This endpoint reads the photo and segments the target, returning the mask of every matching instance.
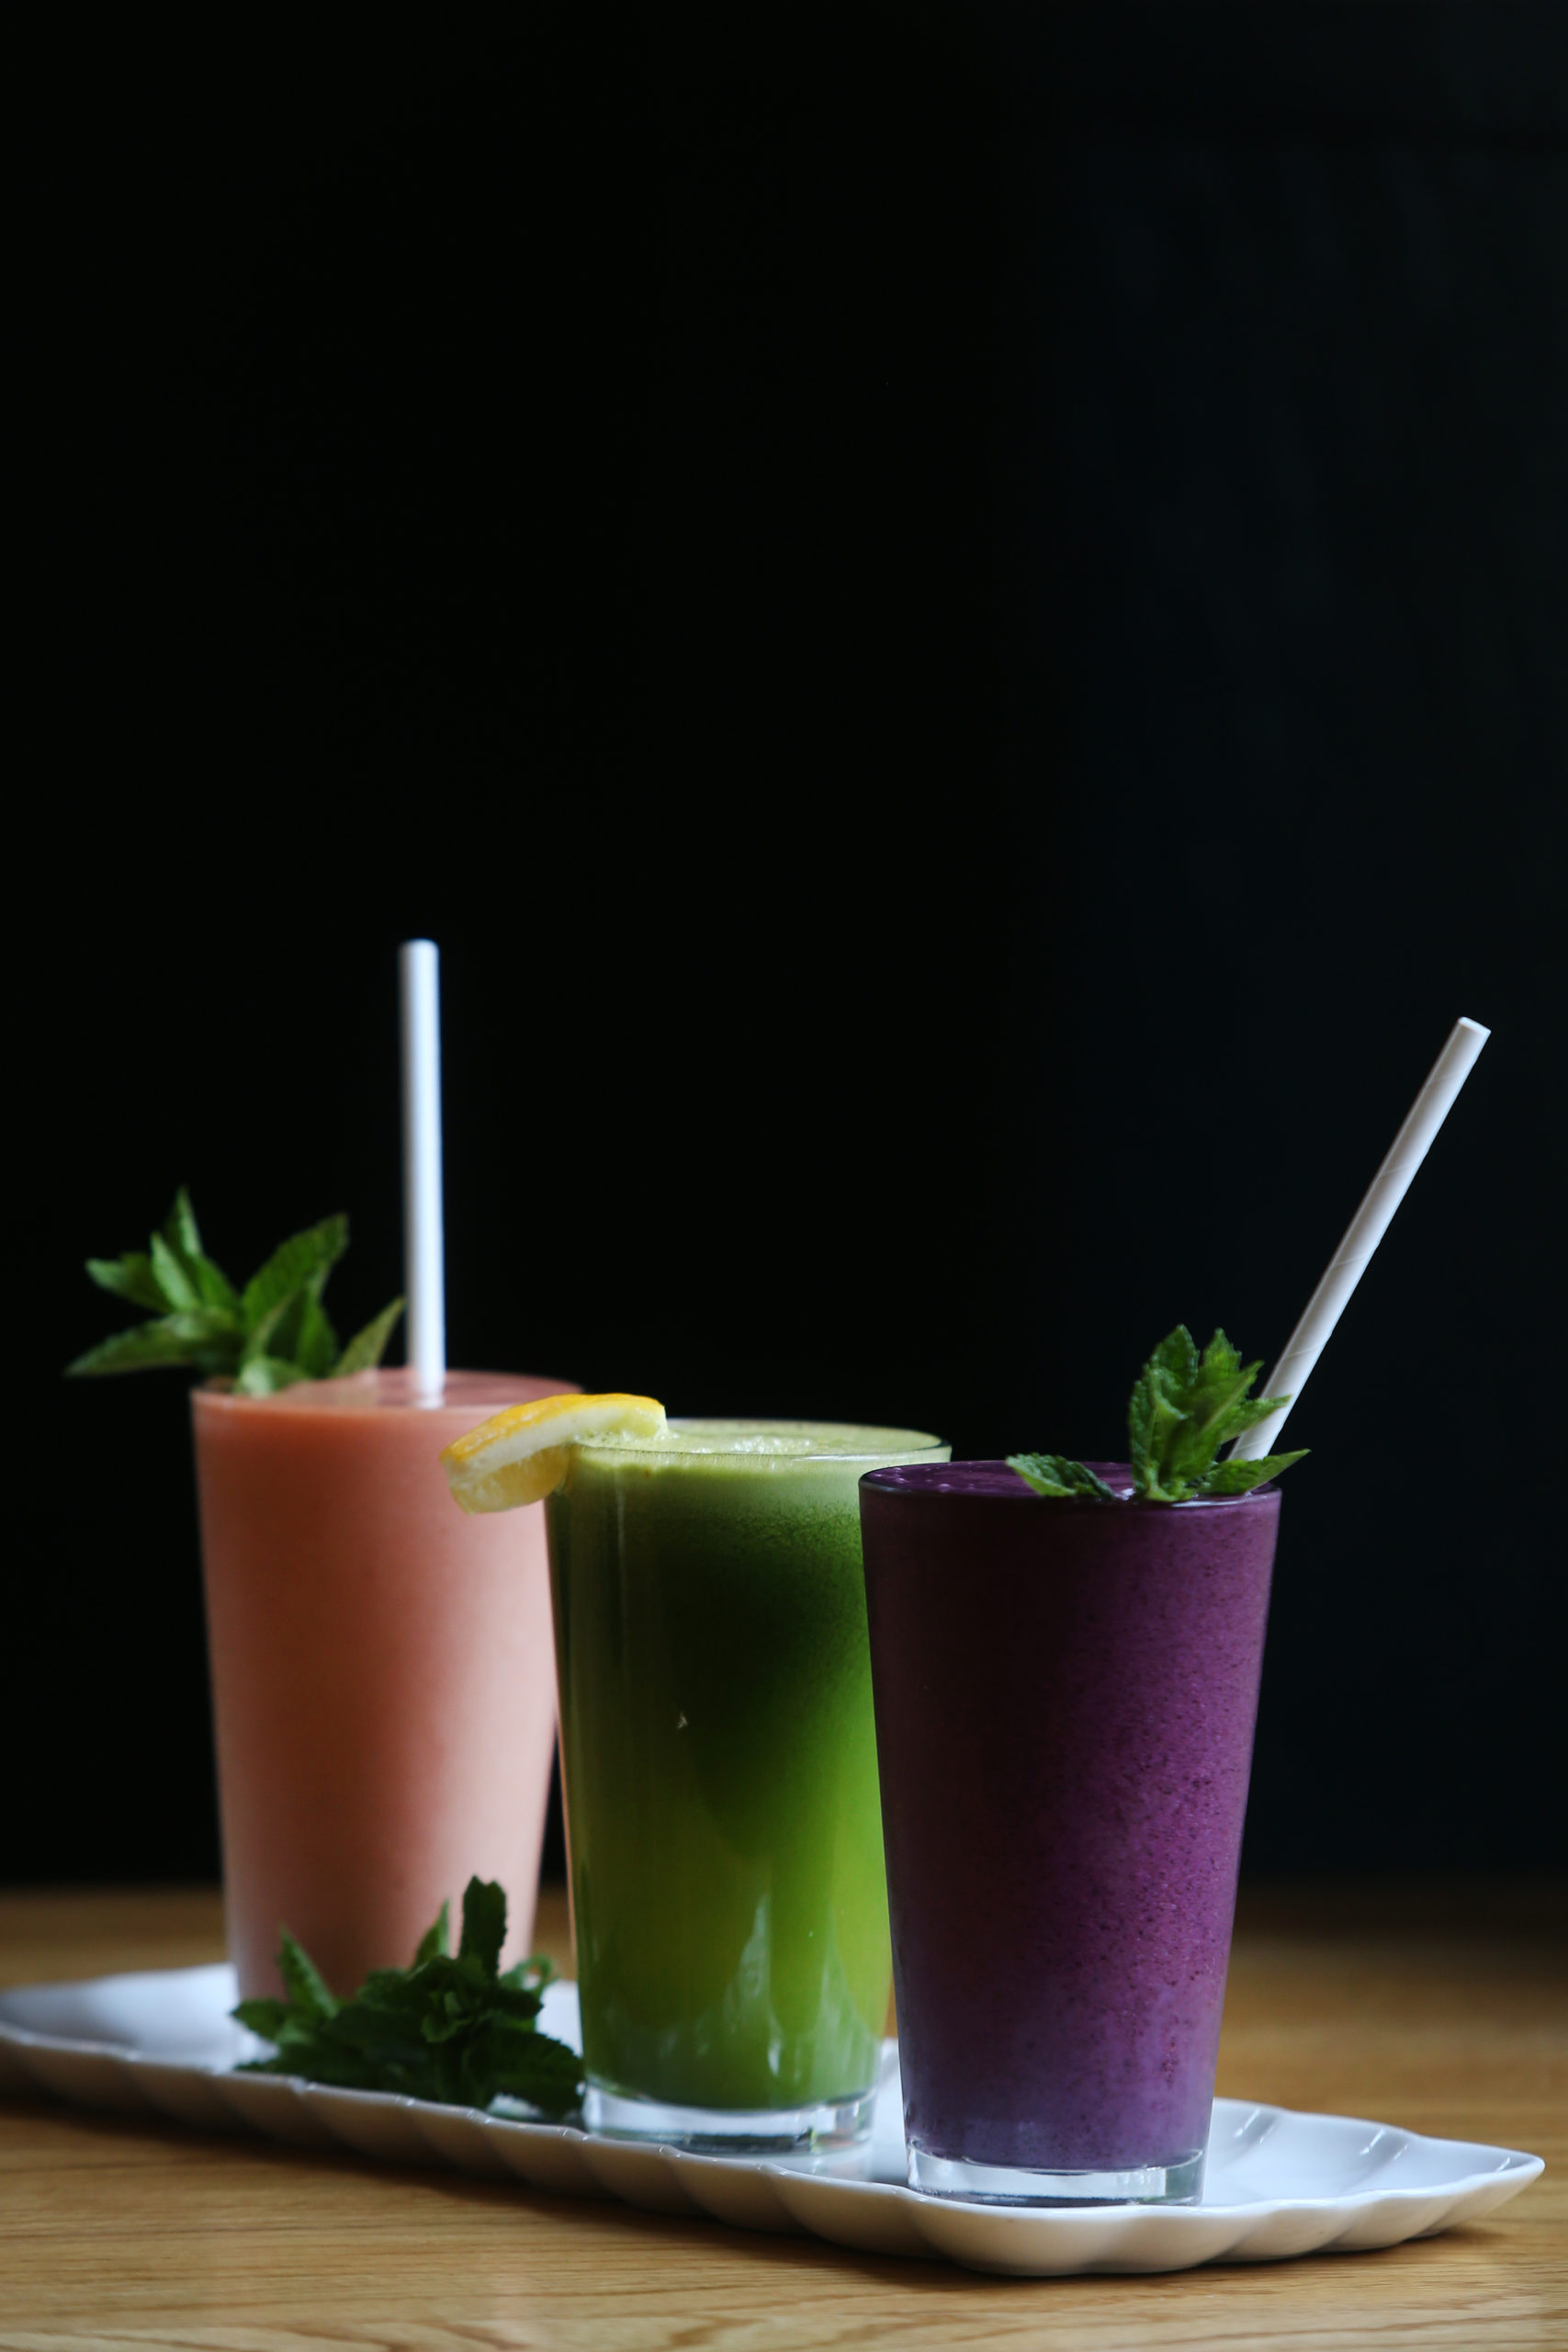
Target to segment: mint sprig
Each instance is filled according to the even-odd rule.
[[[502,1887],[473,1877],[464,1894],[459,1951],[450,1955],[447,1905],[421,1940],[411,1968],[374,1971],[352,1999],[337,2000],[297,1939],[283,1930],[277,1962],[288,1997],[243,2000],[231,2014],[275,2048],[273,2056],[250,2063],[241,2070],[278,2074],[340,2087],[377,2090],[483,2109],[503,2097],[559,2119],[577,2110],[583,2085],[582,2061],[569,2046],[536,2030],[543,1989],[555,1973],[549,1960],[538,1955],[500,1972],[507,1908]]]
[[[1254,1398],[1248,1394],[1261,1368],[1261,1360],[1246,1366],[1221,1329],[1201,1352],[1186,1327],[1178,1325],[1156,1347],[1134,1385],[1128,1408],[1129,1448],[1134,1481],[1131,1497],[1120,1498],[1082,1462],[1047,1453],[1009,1456],[1008,1464],[1038,1494],[1050,1498],[1082,1496],[1107,1502],[1128,1499],[1173,1504],[1204,1496],[1220,1497],[1244,1495],[1303,1458],[1307,1448],[1250,1460],[1217,1460],[1219,1448],[1292,1401],[1287,1396]]]
[[[147,1251],[86,1261],[88,1277],[103,1290],[148,1311],[153,1319],[132,1326],[84,1352],[66,1368],[69,1375],[102,1376],[164,1366],[188,1366],[207,1376],[229,1377],[239,1393],[262,1396],[300,1380],[343,1376],[378,1365],[405,1302],[397,1299],[342,1347],[321,1297],[329,1274],[348,1244],[347,1218],[337,1215],[283,1241],[240,1291],[204,1250],[187,1190],[182,1185],[164,1226],[152,1236]]]

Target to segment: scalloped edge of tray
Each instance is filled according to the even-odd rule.
[[[889,2177],[858,2177],[843,2165],[719,2157],[611,2140],[579,2129],[234,2071],[238,2031],[225,2023],[233,1993],[231,1971],[220,1967],[152,1973],[0,1992],[0,2091],[42,2089],[80,2106],[220,2132],[247,2131],[301,2149],[346,2149],[384,2164],[446,2166],[555,2195],[616,2199],[647,2211],[773,2233],[802,2232],[862,2253],[947,2260],[974,2269],[1024,2275],[1174,2272],[1221,2260],[1258,2262],[1391,2246],[1488,2215],[1540,2175],[1543,2160],[1517,2151],[1427,2137],[1382,2124],[1217,2099],[1205,2201],[1186,2207],[1000,2208],[929,2198]],[[891,2134],[902,2144],[896,2045],[888,2044],[874,2143],[886,2170]],[[236,2038],[229,2056],[199,2056],[169,2032],[183,2012]],[[574,1987],[560,1986],[549,2029],[575,2041]]]

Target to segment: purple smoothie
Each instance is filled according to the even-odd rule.
[[[1208,2131],[1280,1496],[1271,1486],[1234,1499],[1167,1506],[1040,1498],[998,1462],[875,1470],[861,1481],[863,1552],[906,2116],[910,2150],[968,2163],[1067,2175],[1189,2166],[1187,2194],[1198,2194]],[[1125,1465],[1095,1465],[1111,1485],[1131,1485]]]

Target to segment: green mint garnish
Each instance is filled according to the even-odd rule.
[[[1252,1398],[1248,1394],[1261,1368],[1261,1361],[1245,1366],[1221,1329],[1200,1353],[1186,1326],[1179,1326],[1158,1344],[1134,1387],[1128,1408],[1129,1447],[1134,1480],[1131,1499],[1173,1504],[1202,1496],[1223,1497],[1245,1494],[1304,1457],[1305,1449],[1248,1460],[1217,1461],[1220,1447],[1289,1403],[1289,1397]],[[1038,1494],[1052,1498],[1084,1496],[1111,1503],[1121,1498],[1081,1462],[1048,1453],[1009,1456],[1008,1464]]]
[[[1216,1463],[1219,1447],[1278,1411],[1290,1397],[1251,1398],[1248,1394],[1261,1369],[1261,1360],[1245,1366],[1222,1330],[1216,1330],[1201,1355],[1186,1326],[1179,1326],[1157,1346],[1136,1383],[1129,1404],[1128,1425],[1135,1496],[1151,1501],[1178,1502],[1204,1494],[1245,1494],[1303,1457],[1306,1449],[1254,1461]]]
[[[107,1375],[163,1366],[188,1365],[205,1375],[229,1377],[239,1393],[262,1396],[300,1380],[344,1376],[378,1365],[404,1304],[398,1298],[343,1348],[321,1299],[328,1275],[348,1244],[347,1218],[336,1215],[283,1242],[239,1293],[204,1250],[187,1191],[181,1186],[165,1226],[151,1238],[148,1251],[85,1261],[87,1274],[100,1288],[148,1311],[153,1319],[132,1326],[83,1353],[66,1368],[71,1375]]]
[[[567,2045],[536,2030],[544,1987],[555,1973],[549,1960],[538,1955],[501,1973],[498,1962],[505,1933],[506,1900],[501,1885],[474,1877],[465,1892],[459,1951],[450,1955],[447,1905],[421,1940],[411,1968],[374,1971],[352,1999],[337,2000],[299,1943],[283,1930],[277,1962],[288,1997],[243,2000],[231,2014],[275,2048],[272,2057],[251,2062],[241,2070],[278,2074],[340,2087],[378,2090],[484,2109],[498,2098],[513,2099],[559,2120],[577,2111],[584,2082],[582,2061]]]
[[[1037,1493],[1053,1498],[1084,1494],[1103,1501],[1117,1501],[1118,1496],[1085,1464],[1050,1453],[1009,1456],[1009,1465]]]

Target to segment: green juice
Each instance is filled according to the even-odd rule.
[[[858,1506],[859,1476],[878,1463],[943,1460],[946,1450],[917,1432],[813,1424],[675,1421],[660,1443],[574,1448],[568,1482],[547,1504],[565,1789],[585,2061],[600,2116],[613,2128],[641,2129],[633,2101],[702,2113],[722,2137],[724,2120],[844,2107],[874,2086],[889,1993],[890,1958]],[[682,2119],[649,2112],[649,2131],[677,2137]],[[824,2137],[819,2116],[796,2136]]]

